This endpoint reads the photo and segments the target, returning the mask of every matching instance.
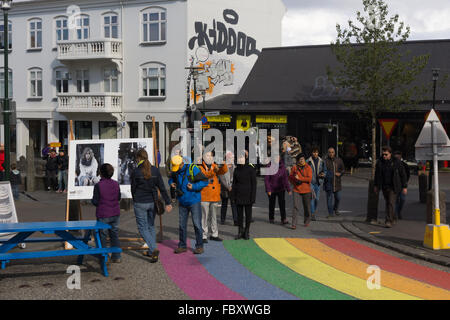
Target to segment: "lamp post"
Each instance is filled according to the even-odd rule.
[[[5,171],[4,178],[5,181],[9,181],[10,175],[10,119],[9,98],[8,94],[9,88],[8,89],[9,76],[8,57],[9,53],[8,24],[8,12],[11,7],[12,0],[1,0],[1,7],[3,11],[4,17],[3,21],[4,27],[4,86],[5,90],[4,95],[3,109],[4,125],[4,149],[5,159],[3,165]]]
[[[436,91],[436,87],[437,81],[439,77],[439,73],[440,69],[438,68],[433,68],[432,71],[433,91],[433,96],[432,107],[433,111],[435,109]],[[432,188],[432,180],[434,173],[434,166],[433,161],[430,166],[429,180],[428,183],[428,190],[431,190]]]

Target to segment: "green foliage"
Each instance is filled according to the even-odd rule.
[[[335,70],[327,69],[329,79],[338,87],[349,88],[352,96],[349,104],[355,112],[374,120],[380,112],[399,112],[404,111],[422,101],[429,88],[425,86],[415,85],[414,81],[428,63],[429,55],[410,57],[410,52],[406,50],[404,45],[410,34],[410,28],[400,21],[398,14],[388,17],[388,7],[383,0],[363,0],[364,14],[358,11],[356,15],[357,22],[348,21],[348,29],[336,24],[337,36],[336,42],[330,45],[340,65]]]

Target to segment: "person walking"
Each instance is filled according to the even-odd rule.
[[[339,206],[341,198],[341,194],[342,186],[341,179],[345,172],[345,167],[343,162],[341,158],[336,157],[336,153],[334,148],[330,147],[328,150],[328,155],[325,160],[326,172],[324,183],[324,190],[327,195],[327,200],[328,214],[327,218],[331,218],[340,215]]]
[[[403,208],[404,204],[406,200],[406,196],[403,192],[399,192],[396,200],[395,213],[394,221],[398,220],[397,219],[401,220],[402,216],[401,212]],[[394,157],[401,162],[405,171],[407,184],[409,182],[410,176],[410,169],[406,162],[402,159],[402,152],[400,151],[395,151],[394,153]]]
[[[252,220],[252,206],[255,202],[256,198],[256,188],[257,184],[256,177],[256,171],[253,165],[249,164],[249,159],[245,152],[241,152],[238,156],[237,161],[237,166],[233,173],[232,198],[237,207],[238,225],[238,236],[234,239],[245,239],[249,241],[250,237],[249,233]],[[244,226],[244,210],[245,212],[245,229]]]
[[[171,158],[171,166],[172,170],[175,174],[169,179],[169,185],[176,189],[177,197],[179,205],[179,239],[178,248],[173,252],[179,254],[187,251],[187,220],[190,212],[191,213],[193,222],[196,240],[194,254],[200,254],[204,253],[202,231],[201,193],[202,189],[208,185],[208,182],[198,167],[194,164],[190,163],[189,159],[177,155]]]
[[[311,220],[316,221],[315,213],[318,207],[320,196],[320,186],[324,179],[327,171],[325,163],[319,156],[319,151],[318,147],[312,147],[312,157],[308,158],[307,163],[312,169],[312,176],[311,187],[312,191],[311,210]]]
[[[309,226],[310,220],[310,210],[312,194],[311,192],[312,170],[310,166],[306,162],[306,156],[302,153],[296,156],[297,163],[293,167],[290,174],[289,179],[293,186],[293,192],[294,204],[292,218],[292,222],[291,229],[296,229],[297,223],[297,218],[300,208],[300,199],[302,200],[304,212],[304,223],[305,227]]]
[[[265,185],[266,192],[269,198],[269,221],[272,225],[274,222],[274,215],[276,199],[278,198],[279,210],[280,208],[281,224],[284,225],[289,223],[286,218],[285,197],[285,193],[288,192],[290,196],[292,194],[289,179],[288,173],[283,161],[278,155],[275,159],[275,163],[278,165],[278,169],[276,173],[272,175],[267,175],[264,177]]]
[[[157,249],[156,236],[154,224],[156,213],[156,202],[158,199],[158,189],[165,203],[165,209],[168,213],[172,210],[171,201],[168,195],[160,172],[158,168],[151,165],[148,157],[148,153],[143,149],[138,149],[136,156],[137,168],[131,174],[131,190],[136,221],[139,232],[149,249],[144,255],[150,257],[150,262],[154,263],[158,261],[159,254],[159,250]]]
[[[105,223],[111,226],[111,229],[102,229],[100,232],[100,239],[102,247],[106,247],[106,243],[107,233],[109,233],[111,247],[120,247],[120,242],[118,234],[118,229],[120,218],[120,207],[119,203],[121,198],[120,187],[117,181],[111,179],[114,173],[114,169],[111,164],[106,163],[101,166],[100,170],[101,180],[94,186],[93,195],[91,202],[96,208],[96,215],[97,221]],[[111,262],[116,263],[121,263],[121,253],[112,253],[111,258]]]
[[[221,224],[224,225],[226,220],[226,216],[228,207],[228,202],[230,202],[232,212],[232,216],[234,224],[234,226],[238,226],[237,209],[236,204],[232,200],[231,195],[233,179],[234,172],[235,168],[234,161],[234,157],[233,153],[229,152],[226,155],[226,163],[225,165],[229,168],[225,174],[219,176],[219,180],[221,185],[221,198],[222,202],[221,207]]]
[[[55,149],[51,149],[51,150],[47,158],[46,167],[45,165],[46,171],[46,185],[47,191],[56,191],[57,189],[57,182],[58,162],[56,151]]]
[[[394,209],[397,197],[398,197],[399,193],[403,193],[406,197],[407,191],[407,178],[406,173],[401,161],[392,156],[392,149],[386,145],[382,149],[382,158],[377,161],[376,165],[374,185],[374,191],[377,195],[381,189],[386,205],[386,209],[385,228],[391,228],[394,221]],[[372,224],[376,223],[375,218],[369,222]]]
[[[57,176],[58,178],[58,193],[67,192],[67,187],[68,165],[69,161],[68,158],[63,149],[59,149],[59,155],[57,156],[58,172]]]
[[[20,171],[17,168],[17,166],[14,162],[11,166],[10,179],[11,186],[14,199],[15,200],[19,200],[20,193],[19,190],[21,183],[22,185],[21,175]]]
[[[226,165],[218,166],[214,161],[214,157],[212,152],[204,153],[202,165],[199,167],[203,174],[208,180],[208,185],[202,189],[201,194],[202,217],[203,239],[204,244],[208,242],[209,224],[211,225],[211,235],[209,239],[215,241],[223,241],[219,236],[217,221],[217,212],[221,198],[220,199],[221,191],[221,186],[218,177],[228,172],[228,168]]]

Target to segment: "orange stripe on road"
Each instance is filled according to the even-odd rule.
[[[288,242],[301,251],[339,270],[365,280],[371,275],[367,273],[368,264],[344,254],[327,246],[321,242],[315,239],[287,239]],[[381,286],[389,288],[413,296],[424,299],[433,300],[450,300],[450,291],[440,288],[412,279],[393,273],[387,271],[381,270]]]

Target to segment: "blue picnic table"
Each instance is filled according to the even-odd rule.
[[[114,247],[104,248],[101,243],[99,231],[103,229],[110,229],[111,225],[96,221],[70,221],[66,222],[40,222],[18,223],[0,224],[0,233],[11,233],[16,234],[7,240],[0,240],[0,259],[1,269],[5,269],[6,265],[10,260],[53,257],[72,256],[78,256],[77,264],[82,265],[84,255],[93,255],[100,259],[100,262],[104,276],[107,277],[108,273],[106,264],[109,257],[108,253],[118,253],[122,251],[119,247]],[[19,244],[24,243],[38,243],[40,242],[68,242],[73,246],[73,250],[38,251],[20,252],[8,252]],[[53,234],[57,237],[43,237],[29,238],[33,233],[40,232],[43,234]],[[68,231],[79,231],[86,230],[84,237],[80,238],[74,236]],[[95,247],[88,245],[92,231],[94,235],[95,243]]]

